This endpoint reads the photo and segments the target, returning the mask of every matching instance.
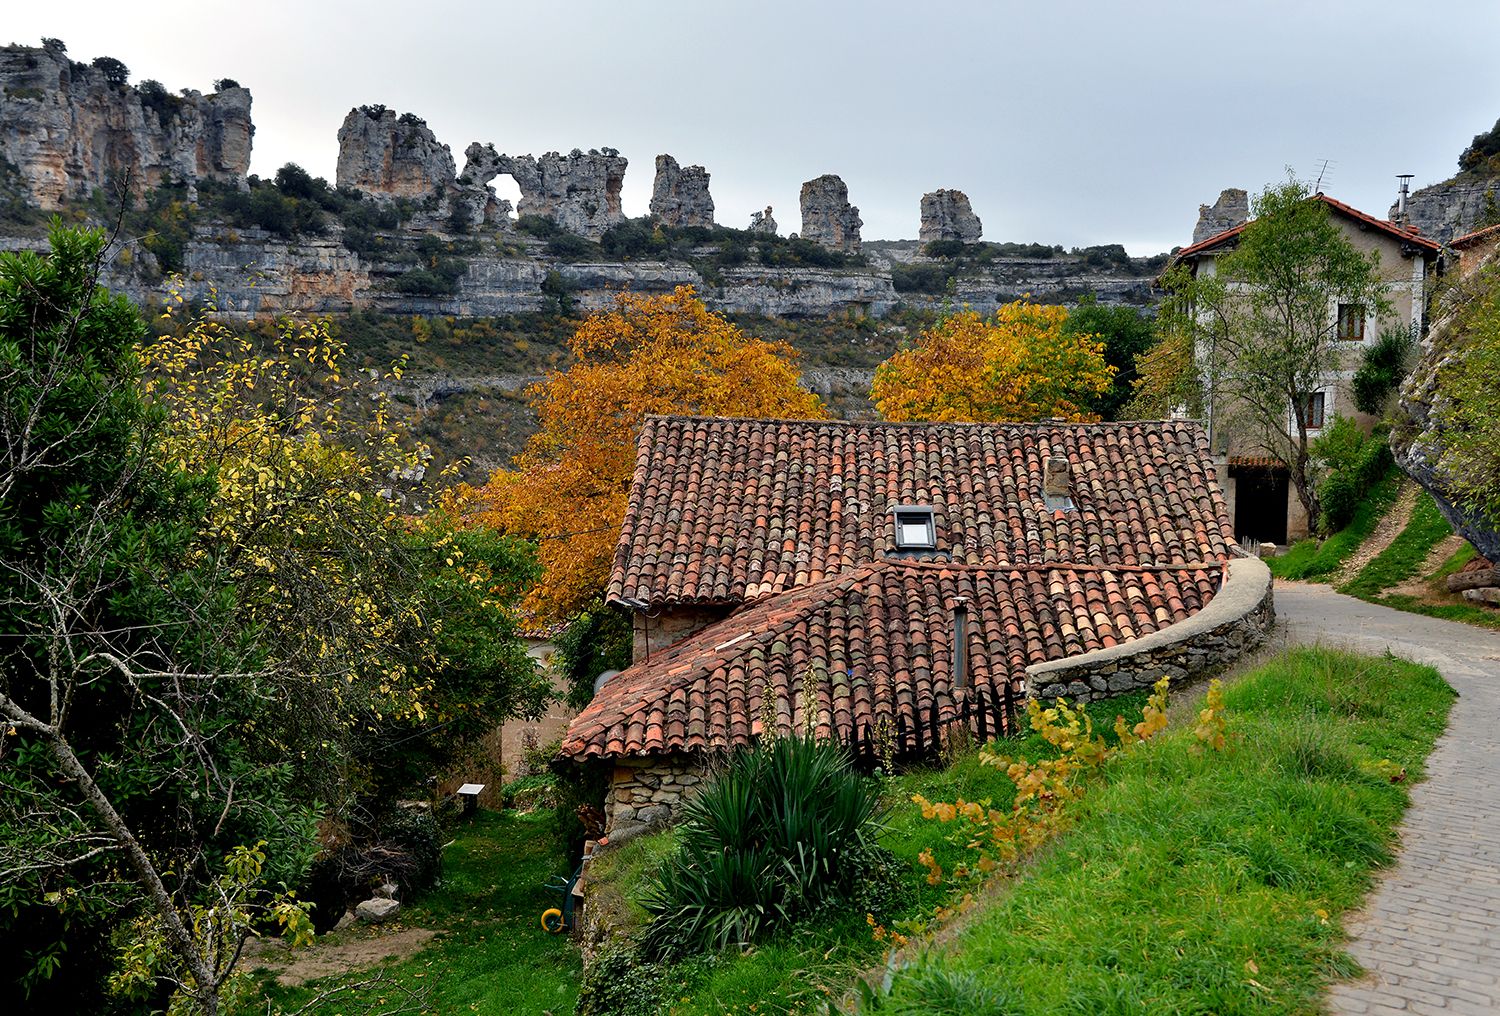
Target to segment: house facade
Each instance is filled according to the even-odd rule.
[[[1303,396],[1310,437],[1315,435],[1337,415],[1352,418],[1367,432],[1377,421],[1355,407],[1350,383],[1365,351],[1390,326],[1408,331],[1415,340],[1425,333],[1429,286],[1439,265],[1440,245],[1405,224],[1375,217],[1320,193],[1310,199],[1324,203],[1350,243],[1362,253],[1378,253],[1380,275],[1391,307],[1388,316],[1377,320],[1374,308],[1335,300],[1328,307],[1328,325],[1337,338],[1339,367]],[[1291,482],[1286,465],[1265,446],[1255,427],[1237,419],[1236,406],[1221,400],[1207,408],[1208,438],[1212,446],[1235,538],[1282,544],[1309,536],[1312,526]],[[1241,222],[1180,250],[1173,261],[1187,266],[1195,275],[1214,274],[1218,259],[1234,249],[1247,223]],[[1291,405],[1287,406],[1287,433],[1294,427]]]
[[[1051,693],[1091,699],[1151,684],[1165,672],[1181,677],[1243,648],[1269,623],[1269,578],[1201,644],[1132,662],[1117,658],[1124,647],[1146,643],[1221,601],[1233,569],[1232,533],[1204,430],[1192,421],[1091,424],[915,424],[656,418],[646,422],[606,599],[635,617],[636,653],[632,667],[608,679],[567,730],[561,753],[576,763],[610,771],[609,828],[615,838],[662,821],[702,779],[703,760],[771,733],[810,732],[852,744],[882,744],[889,756],[912,758],[932,749],[939,730],[957,722],[974,723],[976,704],[1021,700],[1031,692],[1028,667],[1070,661],[1044,680]]]

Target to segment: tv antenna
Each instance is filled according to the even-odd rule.
[[[1329,176],[1329,170],[1335,160],[1324,158],[1322,162],[1320,170],[1314,186],[1314,194],[1322,193],[1324,178]]]

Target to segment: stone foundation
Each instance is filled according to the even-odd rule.
[[[1264,640],[1275,620],[1271,572],[1261,560],[1247,557],[1229,561],[1223,586],[1206,607],[1193,616],[1128,643],[1063,659],[1030,666],[1026,668],[1028,693],[1043,700],[1065,696],[1072,701],[1093,701],[1151,686],[1165,674],[1176,684],[1227,665]]]
[[[701,760],[694,756],[676,755],[617,758],[606,800],[606,834],[613,844],[670,823],[682,801],[694,795],[706,778]]]

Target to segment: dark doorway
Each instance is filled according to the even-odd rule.
[[[1236,485],[1234,522],[1236,538],[1247,538],[1284,545],[1287,537],[1288,472],[1283,468],[1231,467],[1231,475]]]

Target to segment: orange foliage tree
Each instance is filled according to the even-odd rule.
[[[619,295],[615,308],[585,318],[569,343],[575,362],[568,370],[554,373],[527,391],[541,426],[514,462],[515,469],[497,471],[483,488],[461,493],[486,523],[538,540],[543,575],[525,604],[538,618],[557,619],[573,613],[604,587],[624,516],[640,427],[649,415],[675,415],[818,419],[827,415],[819,398],[801,387],[795,352],[788,344],[754,338],[708,308],[686,285],[665,296]]]
[[[1058,417],[1085,422],[1097,418],[1081,407],[1084,398],[1107,391],[1115,369],[1104,361],[1103,344],[1090,334],[1066,334],[1067,311],[1065,307],[1030,303],[1023,300],[1004,305],[990,318],[968,309],[947,317],[923,332],[917,344],[894,354],[877,369],[870,395],[884,419],[895,421],[976,422],[1022,421]]]

